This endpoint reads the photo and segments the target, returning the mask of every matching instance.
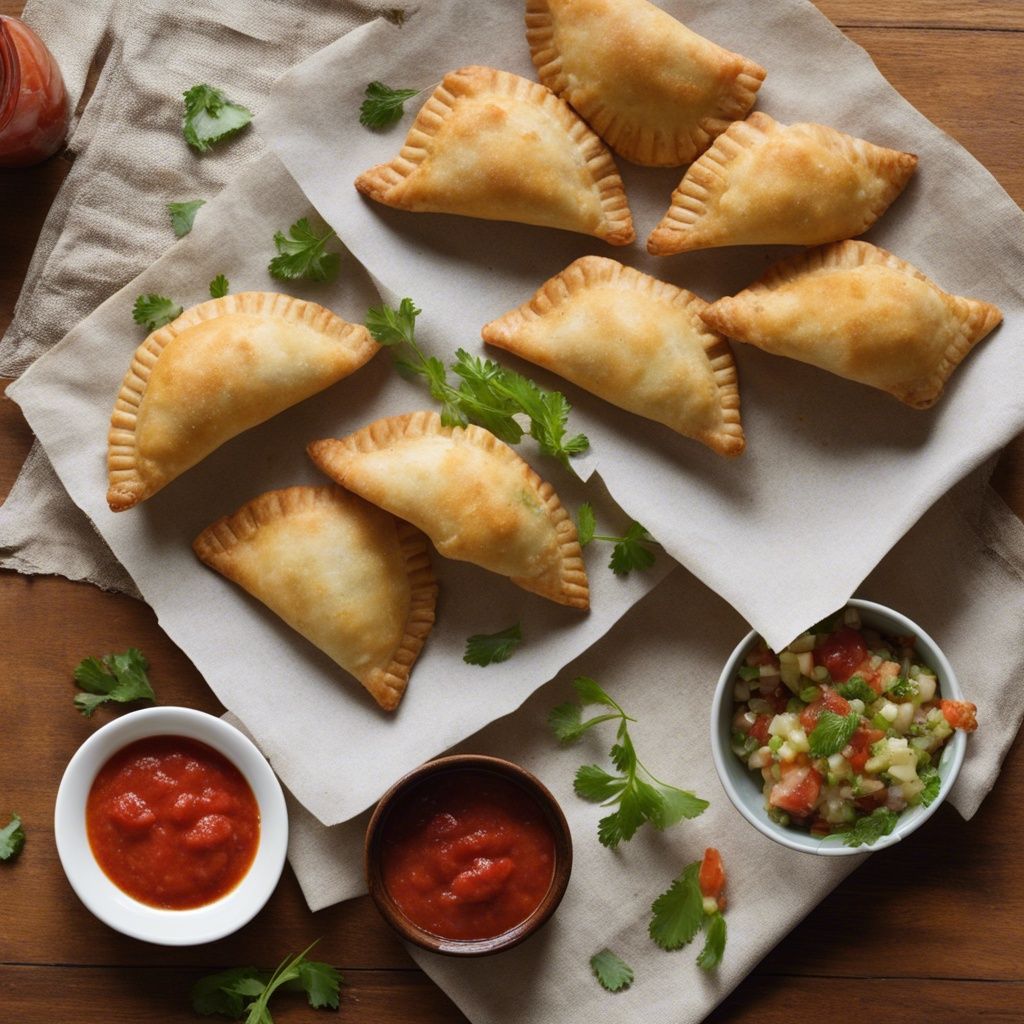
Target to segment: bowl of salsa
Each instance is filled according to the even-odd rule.
[[[847,855],[885,848],[905,838],[932,815],[953,786],[965,755],[967,733],[976,729],[976,706],[965,701],[954,671],[941,649],[922,628],[900,613],[873,602],[851,598],[846,607],[814,625],[776,653],[753,631],[733,651],[720,677],[712,709],[712,749],[720,780],[737,810],[766,836],[792,849],[820,855]]]
[[[108,926],[135,938],[163,945],[190,945],[213,941],[242,928],[263,906],[281,877],[287,845],[287,813],[281,788],[269,765],[251,741],[231,725],[211,715],[181,707],[155,707],[130,713],[100,728],[75,752],[62,778],[55,806],[55,839],[61,863],[70,884],[87,908]]]
[[[431,951],[456,956],[481,956],[509,949],[537,931],[553,914],[566,891],[572,863],[572,843],[566,819],[553,796],[534,775],[510,761],[481,755],[453,755],[424,764],[398,781],[380,800],[366,830],[365,865],[369,891],[385,920],[406,940]]]

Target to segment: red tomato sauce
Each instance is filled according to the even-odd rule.
[[[382,840],[382,875],[387,892],[409,920],[434,935],[455,940],[483,939],[501,935],[528,918],[550,890],[555,861],[555,841],[543,810],[522,788],[500,776],[470,772],[451,772],[426,780],[414,788],[389,814]]]
[[[187,909],[209,904],[232,890],[252,866],[259,840],[260,818],[257,801],[241,772],[219,752],[199,741],[179,736],[152,736],[127,745],[111,757],[99,771],[89,792],[86,809],[87,834],[94,856],[106,875],[124,892],[143,903],[167,909]]]

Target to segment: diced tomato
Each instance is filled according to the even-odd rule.
[[[769,665],[778,668],[779,664],[779,660],[777,655],[766,647],[762,647],[751,652],[746,658],[747,664],[754,666]]]
[[[870,813],[876,808],[885,804],[888,797],[888,793],[887,789],[883,788],[874,793],[854,799],[856,806],[862,811],[866,813]]]
[[[837,714],[845,716],[850,712],[850,703],[829,687],[822,687],[822,695],[818,700],[804,708],[800,715],[801,724],[807,732],[814,728],[823,711],[827,710]]]
[[[749,730],[749,735],[755,739],[762,746],[767,744],[769,740],[769,733],[768,728],[773,716],[765,713],[757,716],[754,723]]]
[[[822,781],[822,776],[808,764],[787,772],[772,788],[769,800],[770,805],[781,809],[796,817],[807,817],[812,811],[820,793]]]
[[[883,738],[886,734],[882,730],[870,728],[862,724],[858,728],[850,740],[850,746],[854,749],[849,761],[856,774],[862,772],[870,756],[870,748],[872,744]]]
[[[723,894],[726,879],[721,857],[717,849],[707,847],[700,867],[698,879],[701,892],[704,897],[716,899],[720,911],[725,909],[725,898]]]
[[[862,664],[869,652],[860,632],[849,627],[843,627],[827,637],[824,643],[814,651],[816,664],[824,666],[829,672],[833,679],[841,682],[848,680],[856,668]]]
[[[970,702],[942,699],[939,706],[948,724],[956,729],[960,729],[966,732],[974,732],[977,728],[976,705]]]
[[[772,708],[776,714],[783,713],[786,709],[791,695],[788,689],[780,684],[767,693],[760,691],[760,695]]]

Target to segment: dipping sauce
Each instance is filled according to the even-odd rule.
[[[86,828],[92,852],[101,868],[118,888],[142,903],[166,909],[186,909],[206,905],[225,895],[241,881],[253,863],[259,841],[260,817],[258,804],[246,779],[230,761],[207,744],[186,737],[165,735],[144,738],[121,749],[104,764],[93,782],[86,805]]]
[[[527,919],[538,908],[551,886],[555,861],[555,839],[544,811],[522,787],[494,773],[467,771],[447,771],[422,780],[395,804],[384,824],[381,845],[381,870],[385,888],[393,901],[413,924],[439,937],[457,940],[476,940],[500,936]]]

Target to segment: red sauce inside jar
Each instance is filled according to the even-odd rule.
[[[127,745],[111,757],[99,771],[91,787],[86,806],[86,828],[92,851],[99,865],[115,885],[140,902],[167,909],[187,909],[209,904],[232,890],[252,866],[259,840],[260,820],[258,804],[246,779],[228,759],[201,741],[179,736],[152,736]]]
[[[424,780],[393,806],[385,823],[380,847],[383,883],[392,900],[412,923],[439,937],[457,940],[475,940],[500,936],[531,916],[547,894],[554,874],[555,840],[544,811],[530,795],[516,784],[496,774],[453,770]]]

